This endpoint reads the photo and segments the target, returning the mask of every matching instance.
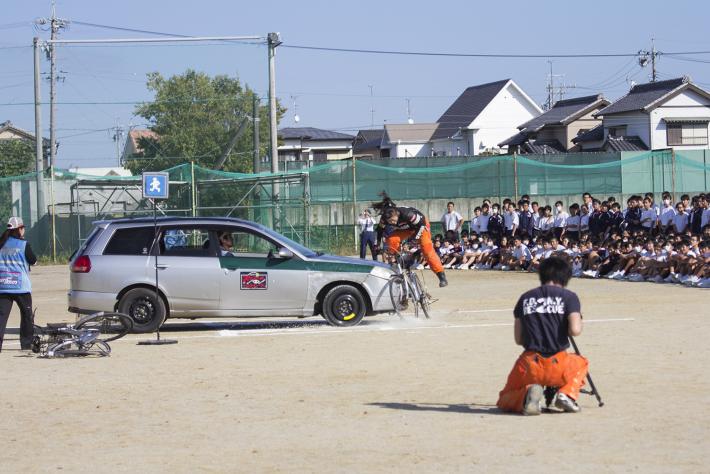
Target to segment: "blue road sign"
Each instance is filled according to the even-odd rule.
[[[144,198],[157,199],[168,199],[169,191],[169,175],[165,172],[146,172],[142,174],[142,189]]]

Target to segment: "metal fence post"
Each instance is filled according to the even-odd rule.
[[[671,149],[671,173],[672,183],[671,181],[672,194],[675,200],[676,186],[676,169],[675,150]]]
[[[517,153],[513,153],[513,160],[514,182],[514,190],[515,202],[517,205],[518,199],[518,174],[517,157]]]
[[[352,208],[353,215],[354,249],[356,255],[358,252],[358,242],[357,207],[356,179],[356,158],[354,155],[352,158],[352,202],[353,210]]]
[[[190,161],[191,171],[191,200],[192,216],[195,217],[196,215],[196,201],[195,178],[195,168],[194,161]]]

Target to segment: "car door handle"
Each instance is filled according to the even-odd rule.
[[[165,269],[169,268],[169,265],[165,264],[159,264],[155,266],[159,269]]]

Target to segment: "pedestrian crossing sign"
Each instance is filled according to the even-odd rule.
[[[168,199],[169,191],[169,176],[167,172],[146,172],[142,174],[142,190],[144,198],[157,199]]]

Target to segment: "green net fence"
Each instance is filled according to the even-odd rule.
[[[468,219],[485,197],[498,202],[507,197],[516,199],[525,194],[544,205],[560,199],[565,203],[579,202],[584,191],[604,198],[611,196],[624,201],[630,194],[669,191],[677,196],[710,190],[710,150],[678,151],[665,150],[651,152],[593,153],[473,157],[451,157],[332,161],[311,166],[307,163],[287,163],[283,172],[248,174],[211,170],[187,163],[170,168],[170,199],[160,205],[159,214],[178,216],[231,216],[259,222],[317,250],[354,254],[356,236],[353,224],[359,211],[377,199],[383,189],[398,203],[415,206],[429,216],[435,230],[449,200],[454,201],[458,211]],[[28,237],[39,254],[67,256],[78,247],[96,220],[146,215],[152,214],[152,204],[141,196],[141,176],[90,176],[57,169],[52,174],[46,173],[38,182],[36,173],[0,178],[1,216],[20,215],[29,228]],[[43,192],[37,194],[37,182]]]

